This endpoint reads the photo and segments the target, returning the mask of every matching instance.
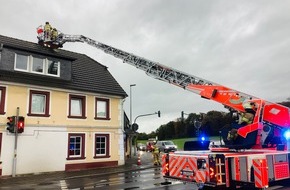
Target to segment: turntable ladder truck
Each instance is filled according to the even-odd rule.
[[[289,140],[290,121],[289,117],[290,109],[279,104],[273,103],[227,87],[175,69],[166,66],[161,64],[135,55],[94,40],[82,35],[71,35],[60,33],[57,38],[53,41],[45,39],[43,34],[38,30],[38,43],[49,48],[61,48],[65,42],[82,42],[99,49],[108,54],[120,59],[124,62],[144,71],[148,75],[152,77],[169,83],[197,94],[203,98],[215,101],[223,105],[232,112],[236,112],[244,114],[248,112],[244,105],[249,103],[255,106],[255,111],[252,122],[237,128],[235,136],[229,143],[225,141],[225,145],[212,147],[208,150],[196,151],[177,151],[173,153],[164,154],[162,157],[162,173],[165,179],[169,181],[175,180],[187,183],[195,183],[201,188],[228,188],[253,187],[259,189],[264,189],[269,187],[275,181],[290,179],[290,161]]]

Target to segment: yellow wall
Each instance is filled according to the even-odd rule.
[[[83,126],[90,127],[111,127],[113,128],[120,127],[120,112],[119,107],[121,99],[122,98],[100,96],[88,95],[84,93],[71,93],[63,91],[52,89],[29,88],[24,86],[19,86],[3,85],[7,87],[6,90],[6,117],[1,119],[0,122],[5,124],[6,120],[7,115],[8,116],[16,115],[16,108],[19,107],[21,112],[18,114],[24,116],[26,125],[33,125],[46,126],[85,127]],[[50,117],[43,117],[27,116],[28,111],[29,99],[29,94],[30,90],[46,91],[50,92]],[[86,119],[76,119],[68,118],[69,100],[69,94],[79,95],[86,96]],[[95,108],[95,97],[99,97],[106,98],[110,99],[110,120],[94,120]],[[2,86],[1,82],[0,85]]]
[[[95,96],[94,94],[76,93],[71,93],[57,89],[49,89],[17,85],[5,84],[0,83],[0,86],[6,86],[6,97],[5,106],[6,116],[0,116],[0,123],[7,123],[7,116],[16,115],[16,108],[20,107],[20,115],[25,117],[25,127],[64,127],[67,129],[67,133],[85,133],[86,147],[85,146],[86,160],[71,160],[66,162],[72,163],[89,162],[95,162],[107,160],[118,160],[120,155],[118,155],[119,151],[119,142],[122,137],[121,125],[121,108],[120,106],[122,99],[117,97]],[[30,90],[45,91],[50,92],[50,117],[43,117],[27,116],[29,105],[29,98]],[[69,100],[69,94],[86,96],[86,119],[74,119],[68,118]],[[110,158],[100,159],[94,159],[94,138],[96,133],[103,133],[110,134]],[[110,98],[110,120],[94,120],[95,101],[95,97]],[[6,131],[6,126],[2,130]]]

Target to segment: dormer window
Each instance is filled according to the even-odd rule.
[[[44,59],[40,59],[40,58],[33,57],[32,60],[32,72],[40,73],[44,74],[44,63],[45,63]]]
[[[22,71],[27,72],[39,74],[53,76],[59,77],[60,75],[60,62],[58,61],[53,60],[45,58],[40,58],[32,56],[17,54],[15,54],[15,65],[14,69],[18,71]]]
[[[29,71],[28,70],[29,56],[24,55],[16,54],[15,59],[15,70]]]
[[[60,63],[52,60],[47,60],[47,73],[48,75],[52,75],[59,76],[59,73]]]

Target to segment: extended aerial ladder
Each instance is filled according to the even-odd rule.
[[[60,48],[67,42],[79,42],[86,43],[105,52],[106,53],[120,59],[124,62],[144,71],[148,75],[152,77],[169,83],[198,94],[203,98],[213,100],[222,104],[231,111],[234,112],[246,113],[247,111],[244,105],[250,103],[255,106],[255,114],[252,123],[248,124],[237,129],[238,138],[235,138],[233,144],[225,145],[229,148],[237,149],[252,148],[252,147],[259,148],[272,146],[282,143],[277,139],[290,127],[289,110],[290,109],[279,104],[272,103],[250,95],[224,86],[178,70],[168,67],[157,62],[152,61],[135,55],[94,40],[82,35],[71,35],[60,33],[57,38],[53,41],[45,39],[42,33],[38,31],[38,36],[39,44],[53,48]]]

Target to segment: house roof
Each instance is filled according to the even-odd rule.
[[[115,95],[125,97],[128,95],[126,93],[119,84],[107,69],[107,67],[103,65],[84,54],[77,53],[64,50],[60,49],[54,50],[50,48],[41,46],[41,45],[34,43],[13,38],[0,35],[0,53],[2,48],[10,48],[33,53],[59,58],[72,61],[72,66],[71,68],[72,72],[72,76],[71,80],[65,82],[58,79],[51,79],[51,77],[44,76],[38,75],[36,81],[35,78],[37,76],[26,73],[17,73],[17,74],[5,71],[0,71],[0,80],[14,82],[52,87],[82,91],[94,93],[98,93],[110,95]]]

